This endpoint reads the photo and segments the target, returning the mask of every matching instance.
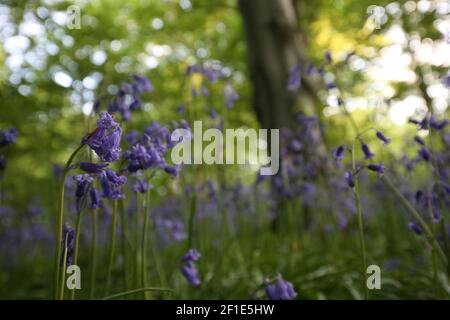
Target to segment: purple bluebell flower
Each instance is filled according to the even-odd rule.
[[[333,150],[333,156],[337,162],[339,162],[344,158],[345,154],[345,146],[343,145],[341,145],[337,147]]]
[[[80,169],[88,173],[99,174],[109,165],[106,163],[99,163],[99,164],[87,162],[80,162],[79,165]]]
[[[118,176],[114,171],[110,170],[104,170],[100,175],[100,183],[102,187],[103,193],[103,197],[111,199],[118,199],[123,198],[122,187],[126,182],[126,176]]]
[[[90,201],[88,207],[91,209],[95,209],[102,208],[103,206],[102,200],[99,192],[96,188],[92,187],[90,191]]]
[[[287,86],[288,91],[294,92],[298,90],[300,88],[301,84],[301,73],[300,75],[301,70],[299,65],[295,65],[297,66],[292,67],[289,72],[289,76]]]
[[[448,119],[444,119],[440,121],[438,121],[432,114],[429,119],[429,121],[430,127],[436,130],[441,130],[445,128],[449,122],[449,120]]]
[[[185,106],[183,105],[179,105],[176,109],[176,111],[178,114],[183,115],[185,112]]]
[[[182,258],[182,264],[181,271],[182,273],[190,284],[194,286],[198,286],[202,283],[199,277],[198,271],[196,267],[195,262],[199,259],[201,255],[198,251],[194,249],[190,249]]]
[[[76,189],[75,193],[76,201],[76,207],[77,213],[80,213],[84,208],[86,204],[86,200],[92,184],[93,180],[93,179],[90,175],[86,174],[78,174],[80,175],[75,175],[73,178],[76,183]]]
[[[146,192],[148,187],[147,181],[144,179],[138,179],[134,185],[133,187],[133,191],[135,191],[137,193],[142,193],[142,194]]]
[[[133,77],[135,81],[135,82],[133,85],[134,92],[138,94],[145,92],[151,92],[153,91],[153,87],[149,80],[145,77],[140,75],[134,75]]]
[[[368,145],[364,143],[362,145],[362,150],[364,154],[366,160],[373,158],[375,155],[376,154],[372,153]]]
[[[277,277],[277,282],[274,284],[269,283],[266,287],[266,293],[269,299],[272,300],[290,300],[294,299],[297,295],[292,284],[292,283],[289,282],[284,280],[283,279],[280,273]]]
[[[349,171],[345,173],[345,178],[348,186],[352,188],[355,187],[355,183],[353,173],[350,171]]]
[[[208,88],[204,85],[202,85],[201,88],[201,93],[203,97],[208,97],[210,94]]]
[[[315,69],[315,68],[314,64],[310,63],[309,63],[306,68],[305,73],[307,76],[311,76]]]
[[[389,144],[390,143],[390,139],[385,136],[382,132],[378,131],[376,133],[376,137],[381,140],[384,144],[385,145]]]
[[[96,153],[102,161],[107,162],[113,162],[119,159],[121,150],[120,146],[122,131],[118,123],[114,119],[108,112],[102,112],[100,117],[97,121],[97,129],[86,137],[84,138],[82,142],[90,146]]]
[[[425,141],[421,138],[419,136],[415,136],[414,139],[414,141],[423,146],[425,146]]]
[[[75,231],[73,227],[67,227],[64,223],[62,233],[63,231],[62,244],[61,265],[63,265],[64,259],[64,253],[67,249],[66,263],[66,267],[72,265],[73,260],[74,246],[74,239]]]
[[[419,155],[424,161],[428,162],[431,160],[431,156],[432,157],[430,152],[424,147],[422,147],[418,152]]]
[[[412,221],[408,224],[408,226],[409,228],[418,235],[421,235],[423,232],[422,228],[416,223],[418,222]]]
[[[239,96],[238,94],[231,85],[225,85],[223,90],[225,101],[225,106],[230,109],[231,108],[233,108],[236,102],[239,98]]]
[[[333,81],[327,81],[325,85],[328,90],[335,89],[337,87],[335,82]]]
[[[324,55],[325,58],[328,63],[332,63],[333,59],[332,60],[332,55],[330,51],[326,51]]]
[[[9,145],[15,143],[17,138],[18,133],[16,128],[11,128],[11,129],[3,131],[0,130],[0,147],[4,147]]]
[[[370,170],[379,173],[380,177],[381,176],[384,174],[385,170],[385,166],[382,164],[370,164],[366,167]]]
[[[164,171],[169,174],[173,176],[175,178],[178,174],[180,167],[180,166],[176,165],[178,166],[171,166],[167,165],[164,167]]]

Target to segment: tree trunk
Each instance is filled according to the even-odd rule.
[[[295,115],[301,112],[306,115],[317,115],[315,108],[317,98],[307,79],[303,78],[300,90],[296,93],[288,92],[287,83],[290,69],[295,66],[305,64],[305,47],[303,38],[298,25],[298,18],[294,0],[238,0],[246,36],[249,74],[253,87],[253,94],[252,103],[258,119],[262,127],[267,129],[284,128],[282,127],[293,128],[297,125],[295,121]],[[325,157],[326,152],[318,125],[311,134],[315,137],[313,150],[308,150],[310,156]]]

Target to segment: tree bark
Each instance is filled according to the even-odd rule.
[[[290,92],[286,89],[290,69],[297,65],[301,66],[305,63],[306,49],[304,38],[298,25],[298,17],[295,0],[238,0],[246,37],[249,75],[253,88],[252,104],[258,119],[262,127],[267,129],[296,128],[295,115],[299,113],[307,115],[317,115],[316,105],[317,97],[308,79],[302,78],[302,87],[295,93]],[[322,158],[327,154],[320,131],[318,126],[311,134],[314,138],[312,150],[308,150],[310,156]]]

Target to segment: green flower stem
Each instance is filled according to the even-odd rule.
[[[91,250],[91,263],[90,282],[89,295],[89,299],[93,299],[95,294],[95,289],[96,267],[96,255],[97,233],[97,221],[98,209],[94,209],[92,213],[92,229]]]
[[[63,300],[64,296],[65,281],[66,271],[67,253],[68,249],[67,251],[68,232],[64,241],[64,248],[63,261],[61,277],[60,282],[59,294],[58,298],[59,300]]]
[[[360,200],[360,193],[359,180],[357,174],[355,177],[355,185],[353,189],[356,209],[357,209],[357,214],[359,234],[360,245],[361,263],[362,271],[361,273],[363,282],[363,286],[365,294],[365,299],[369,299],[369,294],[368,289],[366,283],[366,276],[365,278],[367,267],[367,259],[365,242],[364,231],[364,224]],[[356,170],[355,149],[355,141],[352,148],[352,169],[354,173]]]
[[[75,231],[75,239],[74,250],[73,265],[77,265],[78,254],[79,250],[79,241],[81,225],[82,215],[82,211],[77,214],[77,215]],[[76,289],[72,289],[71,294],[71,300],[75,300],[75,295]]]
[[[78,152],[85,146],[82,143],[71,155],[67,161],[63,170],[59,188],[58,211],[57,209],[56,225],[57,231],[56,229],[57,238],[55,246],[54,271],[54,291],[55,299],[58,299],[60,295],[59,292],[59,282],[61,270],[60,261],[61,261],[62,239],[62,233],[64,213],[64,189],[65,179],[73,160]]]
[[[105,296],[109,293],[111,276],[115,255],[116,231],[117,225],[117,214],[118,216],[117,200],[113,200],[113,213],[111,229],[111,244],[110,248],[109,261],[107,270],[107,274],[105,290]]]
[[[194,223],[194,221],[196,210],[196,198],[195,194],[193,194],[191,200],[190,212],[189,216],[188,227],[188,235],[187,250],[191,249],[193,244]]]
[[[127,220],[126,220],[124,204],[123,199],[119,200],[119,201],[121,224],[121,246],[123,261],[123,280],[125,289],[128,288],[127,270],[128,258],[126,247],[127,247]]]
[[[162,292],[173,292],[173,290],[168,288],[144,287],[146,288],[143,288],[135,289],[119,293],[103,298],[102,300],[109,300],[122,297],[127,295],[131,295],[137,293],[153,291]]]
[[[421,228],[422,228],[427,239],[432,248],[437,252],[438,256],[446,268],[448,265],[447,257],[446,256],[440,247],[427,224],[420,215],[411,204],[395,187],[390,180],[385,175],[381,178],[385,184],[393,193],[410,213],[419,224]]]
[[[150,211],[150,198],[151,190],[149,182],[146,184],[148,185],[146,195],[143,212],[144,216],[143,218],[144,220],[143,224],[141,250],[141,283],[143,287],[146,287],[147,281],[146,259],[147,241],[148,224]],[[144,291],[144,298],[147,299],[148,297],[147,291]]]

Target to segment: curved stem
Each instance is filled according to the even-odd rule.
[[[91,256],[91,263],[90,282],[89,295],[89,299],[93,299],[93,298],[95,294],[96,262],[96,253],[97,231],[97,216],[98,210],[94,209],[92,213],[92,223]]]
[[[354,193],[355,205],[357,210],[357,214],[359,234],[361,261],[362,272],[361,273],[363,282],[363,286],[365,294],[365,299],[369,299],[369,294],[368,289],[366,283],[366,276],[365,278],[367,267],[367,262],[365,242],[364,231],[364,225],[361,206],[360,199],[360,195],[359,180],[357,175],[355,178],[355,185],[353,189]],[[352,152],[352,168],[354,172],[356,170],[355,149],[355,143],[353,143]]]
[[[62,234],[64,211],[64,189],[65,179],[73,160],[76,155],[84,146],[82,143],[71,155],[67,161],[63,170],[61,179],[59,187],[59,193],[58,208],[56,220],[56,231],[57,237],[55,248],[54,271],[54,289],[55,299],[58,299],[60,295],[59,292],[59,282],[61,270],[60,264],[62,252]]]
[[[103,298],[102,300],[108,300],[118,298],[124,296],[142,292],[152,291],[165,292],[173,292],[173,290],[168,288],[163,288],[149,287],[145,287],[147,288],[143,288],[135,289],[119,293]]]
[[[150,211],[150,189],[149,182],[148,184],[144,206],[144,211],[143,209],[144,217],[143,230],[141,248],[141,282],[143,287],[145,287],[147,282],[146,258],[146,254],[147,246],[146,248],[147,240],[148,223]],[[144,292],[144,296],[146,300],[148,296],[147,292]]]
[[[105,290],[105,294],[106,296],[109,292],[111,275],[114,262],[115,250],[116,235],[117,221],[118,210],[117,209],[117,200],[113,200],[113,213],[111,229],[111,242],[109,258],[108,266],[107,270],[107,274]]]
[[[81,225],[82,211],[77,214],[75,233],[75,239],[74,252],[73,265],[77,265],[78,252],[79,244],[80,229]],[[75,299],[75,295],[76,289],[72,289],[71,294],[71,300],[73,300]]]
[[[447,267],[448,265],[447,257],[446,256],[440,247],[432,232],[426,223],[421,216],[415,209],[407,199],[399,192],[388,178],[385,175],[381,178],[386,185],[394,194],[400,201],[410,213],[419,224],[423,230],[426,237],[429,243],[432,247],[437,253],[444,266]]]
[[[67,248],[68,234],[66,234],[66,237],[64,241],[64,250],[62,267],[62,271],[61,275],[59,291],[58,294],[59,294],[58,297],[59,300],[63,300],[64,296],[64,283],[66,272],[67,255],[68,251]]]

